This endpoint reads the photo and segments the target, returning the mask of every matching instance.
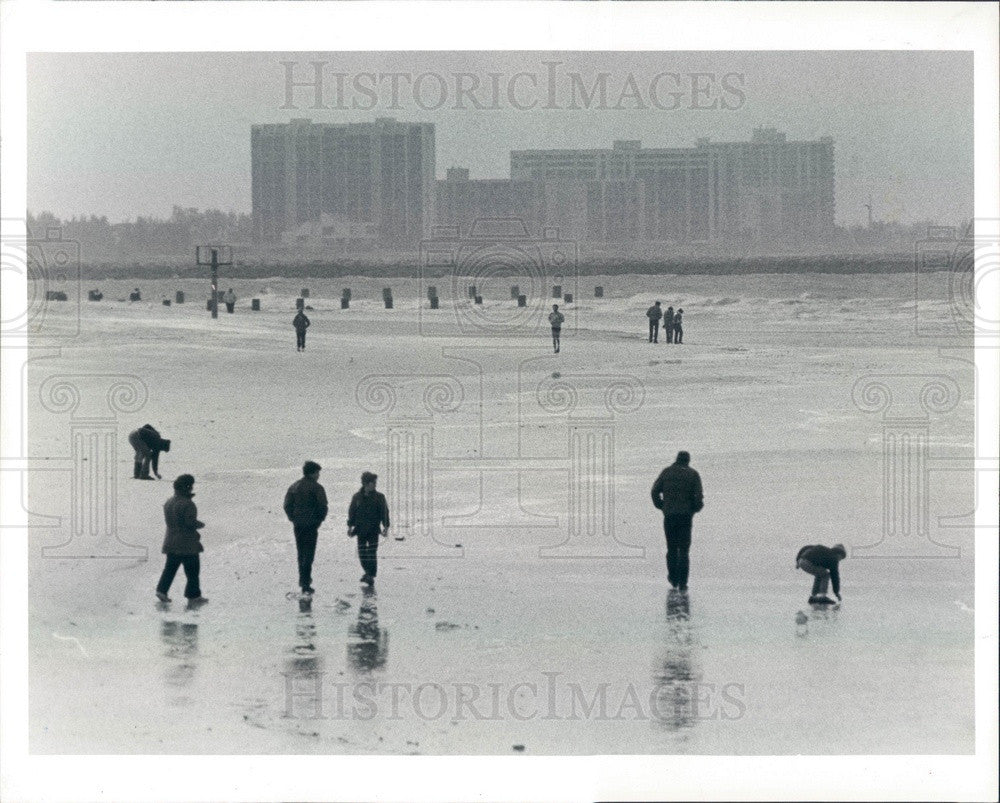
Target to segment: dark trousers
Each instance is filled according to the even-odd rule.
[[[664,331],[667,343],[673,343],[673,330],[674,328],[672,323],[664,322]]]
[[[649,324],[649,342],[658,342],[658,336],[660,324],[660,320],[650,319]]]
[[[692,521],[692,514],[679,514],[664,516],[664,528],[667,546],[667,552],[666,559],[669,583],[674,586],[686,586],[688,582],[689,568],[689,551],[691,543]]]
[[[227,313],[232,313],[234,312],[235,302],[231,303],[226,302]]]
[[[679,325],[674,325],[674,343],[678,344],[682,343],[683,337],[683,328]]]
[[[297,344],[297,349],[305,349],[305,344],[306,332],[303,328],[303,330],[296,330]]]
[[[134,478],[149,478],[150,465],[154,455],[153,451],[141,438],[136,432],[129,435],[129,442],[135,451],[134,462]]]
[[[830,575],[829,570],[824,567],[818,566],[805,559],[798,560],[798,568],[799,568],[815,577],[812,588],[812,596],[825,596],[827,593]]]
[[[560,340],[561,328],[552,328],[552,335],[554,350],[557,353],[560,349]]]
[[[356,535],[359,560],[364,572],[374,578],[377,574],[377,552],[379,540],[379,536],[376,532],[375,534],[364,535],[360,534]]]
[[[315,555],[318,536],[318,527],[311,525],[301,525],[295,524],[294,533],[297,551],[299,582],[301,588],[308,588],[312,586],[311,570]]]
[[[200,559],[198,554],[189,555],[187,554],[167,553],[166,558],[166,563],[157,586],[156,591],[164,594],[168,593],[179,567],[184,566],[186,581],[184,596],[189,599],[198,598],[201,594],[199,579],[200,567]]]

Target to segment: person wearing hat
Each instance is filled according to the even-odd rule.
[[[689,573],[689,560],[693,515],[703,509],[703,490],[699,473],[690,466],[690,454],[686,451],[679,451],[674,463],[663,470],[655,481],[651,490],[653,505],[662,511],[664,516],[663,523],[667,547],[666,559],[669,583],[674,588],[686,592]]]
[[[311,571],[318,539],[318,529],[328,514],[328,503],[324,488],[318,481],[322,466],[308,459],[302,466],[302,478],[293,483],[287,490],[283,505],[287,517],[292,523],[297,552],[298,574],[298,582],[304,594],[313,594]]]
[[[354,494],[350,503],[347,521],[347,533],[349,537],[356,537],[358,554],[364,573],[360,580],[371,587],[377,574],[377,553],[379,537],[387,537],[390,524],[388,505],[385,496],[376,490],[377,475],[366,470],[361,476],[361,489]]]
[[[833,591],[838,600],[842,599],[840,591],[839,562],[846,557],[846,550],[843,545],[838,543],[831,547],[820,545],[808,545],[801,548],[796,556],[796,567],[814,576],[814,580],[809,603],[829,604],[833,602],[826,596],[828,584],[832,582]]]
[[[663,313],[660,301],[656,301],[647,311],[646,314],[649,321],[649,342],[654,343],[658,343],[658,338],[661,318],[663,317]]]
[[[168,593],[179,567],[184,566],[186,580],[184,595],[190,605],[202,604],[209,601],[201,595],[200,582],[200,554],[203,550],[198,530],[204,527],[204,523],[198,520],[196,506],[193,501],[195,478],[189,474],[181,474],[173,482],[174,494],[164,505],[164,516],[166,524],[166,534],[161,551],[166,555],[166,562],[156,589],[156,596],[163,603],[171,602]]]

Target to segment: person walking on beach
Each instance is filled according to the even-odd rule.
[[[227,313],[233,313],[237,298],[233,288],[229,288],[222,298],[227,308]]]
[[[196,506],[193,501],[195,478],[189,474],[181,474],[173,482],[174,494],[164,505],[164,516],[167,530],[161,551],[166,555],[166,562],[156,589],[156,596],[162,602],[171,602],[168,593],[179,567],[183,565],[186,577],[185,596],[189,605],[199,605],[209,601],[201,595],[200,582],[200,554],[203,550],[198,530],[204,527],[204,523],[198,520]]]
[[[649,320],[649,342],[654,343],[658,343],[658,338],[661,318],[663,317],[660,301],[656,301],[653,306],[649,307],[646,314]]]
[[[318,537],[318,529],[327,516],[328,504],[324,488],[318,481],[322,466],[308,459],[302,466],[303,477],[291,485],[286,492],[283,507],[287,517],[292,523],[297,552],[298,574],[298,582],[303,594],[313,595],[311,571],[315,555]]]
[[[651,493],[654,506],[663,512],[667,552],[666,559],[669,584],[682,591],[687,591],[689,571],[689,552],[691,541],[693,515],[704,509],[703,492],[700,474],[690,467],[690,454],[686,451],[679,451],[674,463],[663,470],[652,486]]]
[[[161,478],[158,469],[158,461],[160,452],[169,452],[171,442],[167,439],[163,439],[160,434],[152,425],[147,423],[140,428],[131,432],[128,437],[129,442],[135,452],[133,478],[138,479],[151,480],[150,473],[151,468],[157,480]]]
[[[293,320],[293,326],[296,330],[297,344],[297,351],[305,351],[306,330],[310,325],[310,320],[305,314],[303,310],[299,309]]]
[[[557,304],[552,304],[552,311],[548,316],[548,320],[551,325],[554,353],[560,353],[560,341],[561,327],[566,317],[560,312]]]
[[[361,477],[362,488],[352,496],[349,508],[347,522],[347,533],[349,537],[356,537],[358,554],[364,573],[359,581],[369,586],[373,586],[377,571],[377,553],[379,537],[387,537],[390,524],[388,505],[385,496],[376,490],[377,475],[366,470]]]
[[[842,599],[840,591],[839,562],[846,557],[846,550],[843,545],[838,543],[829,548],[822,545],[808,545],[803,547],[796,556],[796,567],[814,576],[814,580],[811,594],[808,600],[810,604],[831,604],[832,600],[827,597],[828,584],[832,582],[833,591],[838,600]]]
[[[682,321],[683,309],[679,308],[674,315],[673,320],[674,344],[680,344],[683,342],[683,332]]]
[[[663,316],[663,327],[666,338],[666,342],[669,344],[673,343],[674,323],[674,308],[669,306]]]

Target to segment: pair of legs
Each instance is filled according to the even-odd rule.
[[[165,566],[156,589],[157,594],[166,596],[180,566],[184,567],[186,578],[186,583],[184,595],[187,599],[201,599],[201,594],[199,577],[200,571],[200,559],[198,554],[187,554],[167,553]]]
[[[811,596],[827,596],[830,574],[829,570],[824,567],[818,566],[805,559],[798,560],[798,568],[814,576],[814,580],[812,588]]]
[[[553,341],[554,353],[560,353],[560,339],[561,329],[553,327],[552,330],[552,337]]]
[[[680,514],[664,516],[664,528],[667,546],[666,560],[668,573],[668,580],[673,587],[685,590],[688,584],[689,568],[689,551],[691,543],[692,519],[692,514]]]
[[[676,344],[681,344],[683,340],[683,327],[675,325],[674,330],[674,337],[673,342]]]
[[[664,322],[664,330],[666,341],[669,344],[673,342],[673,327],[672,323],[668,323]]]
[[[379,540],[379,534],[377,533],[364,535],[360,534],[356,535],[357,541],[358,556],[365,575],[362,580],[366,577],[374,580],[377,574],[377,552]]]
[[[137,479],[150,479],[149,475],[153,452],[137,433],[131,433],[129,436],[129,442],[135,452],[134,459],[134,472],[133,477]]]
[[[297,351],[305,350],[305,340],[306,334],[305,330],[296,330],[297,344]]]
[[[314,560],[318,537],[318,527],[309,525],[294,525],[294,534],[297,552],[299,585],[304,592],[312,592],[311,568]]]
[[[654,319],[650,319],[649,324],[649,342],[656,343],[658,342],[658,338],[660,322]]]
[[[231,303],[226,302],[227,313],[232,313],[234,312],[235,302]]]

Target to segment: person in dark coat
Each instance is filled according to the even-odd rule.
[[[371,587],[377,574],[377,552],[379,536],[386,538],[390,524],[388,505],[385,496],[376,490],[377,475],[367,471],[361,475],[362,488],[352,496],[347,517],[348,536],[357,538],[358,554],[364,573],[360,580]]]
[[[663,317],[663,327],[666,338],[666,342],[669,344],[673,343],[674,325],[674,308],[669,305]]]
[[[222,298],[227,308],[227,313],[233,313],[237,298],[233,288],[229,288]]]
[[[304,311],[300,309],[297,313],[292,322],[296,332],[297,342],[297,351],[301,351],[305,350],[306,329],[310,326],[310,319],[305,315]]]
[[[147,423],[140,428],[130,433],[128,437],[129,442],[135,451],[134,460],[134,471],[133,478],[150,480],[150,469],[157,479],[161,478],[158,469],[159,454],[170,450],[170,440],[162,438],[160,434],[152,425]]]
[[[808,545],[803,547],[796,556],[796,567],[814,576],[814,580],[811,595],[809,599],[809,603],[829,603],[833,602],[827,596],[828,584],[832,582],[833,591],[838,600],[842,599],[840,591],[839,562],[846,557],[846,550],[842,544],[836,544],[831,548],[821,545]]]
[[[306,461],[302,469],[303,477],[291,485],[286,493],[283,506],[288,519],[292,522],[297,551],[299,584],[304,594],[313,594],[311,570],[315,555],[318,537],[318,529],[328,514],[328,503],[324,488],[318,481],[322,466],[312,461]]]
[[[658,343],[658,338],[660,323],[663,314],[660,301],[656,301],[647,311],[646,314],[649,320],[649,342],[654,343]]]
[[[683,309],[678,309],[674,315],[673,321],[674,344],[680,344],[683,342],[683,330],[682,321]]]
[[[203,604],[209,600],[201,596],[200,581],[200,554],[203,550],[198,530],[204,527],[204,523],[198,520],[196,506],[192,500],[194,495],[193,487],[195,480],[191,474],[181,474],[173,482],[174,494],[164,505],[164,514],[166,530],[162,551],[166,556],[166,563],[156,589],[156,596],[162,602],[171,602],[168,593],[179,567],[183,565],[187,581],[184,594],[190,604]]]
[[[651,490],[653,504],[664,513],[664,528],[667,546],[666,561],[670,585],[682,591],[687,589],[689,570],[689,560],[693,515],[703,509],[703,492],[700,474],[690,467],[690,454],[686,451],[679,451],[675,463],[664,469],[655,481]]]

